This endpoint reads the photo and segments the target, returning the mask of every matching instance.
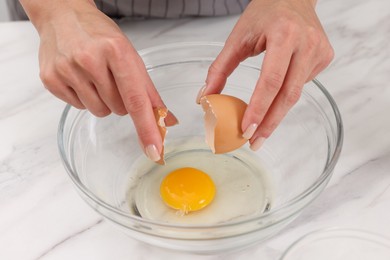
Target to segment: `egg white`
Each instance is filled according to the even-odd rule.
[[[262,213],[272,200],[272,188],[266,171],[257,159],[251,158],[250,152],[241,149],[232,154],[215,155],[206,147],[199,142],[199,138],[193,137],[185,140],[176,140],[171,149],[167,146],[166,165],[161,167],[146,159],[141,159],[133,167],[135,175],[130,186],[127,199],[129,204],[135,204],[142,218],[168,223],[199,225],[206,225],[222,223],[238,220]],[[213,181],[216,187],[216,194],[214,200],[203,209],[185,214],[166,205],[160,195],[160,185],[164,177],[174,170],[182,167],[192,167],[207,173]]]

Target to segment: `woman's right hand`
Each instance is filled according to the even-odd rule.
[[[30,19],[37,29],[41,40],[39,53],[40,73],[41,80],[47,89],[57,97],[79,109],[87,109],[95,115],[100,117],[107,116],[112,112],[121,115],[129,114],[132,118],[145,153],[153,161],[159,161],[162,148],[162,141],[153,112],[153,108],[165,107],[148,74],[142,60],[133,46],[117,25],[108,17],[97,9],[93,1],[89,0],[49,1],[37,1],[21,0],[22,4]],[[167,125],[173,125],[178,122],[171,112],[166,121]]]

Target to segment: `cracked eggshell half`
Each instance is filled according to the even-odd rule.
[[[213,152],[216,154],[228,153],[239,148],[247,142],[246,138],[242,137],[243,133],[241,129],[241,124],[244,113],[247,107],[246,103],[240,99],[232,96],[221,94],[211,94],[213,95],[208,95],[201,98],[200,102],[205,113],[204,117],[206,136],[206,142]]]
[[[167,117],[168,113],[168,109],[166,108],[156,108],[152,111],[154,111],[154,114],[158,128],[160,132],[162,140],[162,145],[163,143],[162,149],[160,155],[160,160],[155,162],[161,165],[165,165],[164,154],[164,142],[167,131],[165,123],[165,118]]]

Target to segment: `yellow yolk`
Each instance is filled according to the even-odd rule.
[[[196,211],[201,209],[208,205],[213,200],[216,191],[215,186],[211,178],[205,173],[194,168],[181,168],[173,171],[166,176],[163,180],[160,187],[160,193],[163,200],[168,206],[181,211],[185,214],[192,211]]]

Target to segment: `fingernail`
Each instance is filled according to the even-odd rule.
[[[250,146],[250,148],[251,150],[256,151],[261,147],[266,139],[267,138],[262,137],[258,137]]]
[[[204,85],[200,90],[198,93],[196,100],[196,103],[199,104],[200,104],[200,100],[203,95],[204,92],[206,88],[206,85]]]
[[[248,140],[252,138],[253,134],[254,134],[258,127],[258,124],[254,123],[252,124],[250,124],[245,131],[242,136],[243,137]]]
[[[157,149],[155,145],[148,145],[147,147],[146,145],[145,152],[148,158],[155,162],[160,160],[161,158],[160,154],[159,154]]]

